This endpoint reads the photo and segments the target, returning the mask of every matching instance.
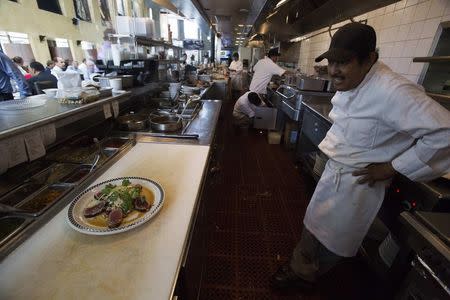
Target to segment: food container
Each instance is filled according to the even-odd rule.
[[[131,139],[123,137],[109,137],[101,141],[101,143],[102,147],[107,148],[114,148],[121,149],[131,143]]]
[[[42,184],[53,184],[59,182],[65,176],[66,176],[74,170],[78,168],[81,165],[69,163],[56,163],[45,170],[31,177],[31,181]]]
[[[280,144],[281,138],[281,132],[270,130],[268,132],[268,143],[271,144]]]
[[[119,75],[121,76],[117,76],[117,78],[121,78],[122,82],[122,88],[118,89],[125,89],[132,88],[134,84],[134,77],[131,75]]]
[[[181,118],[176,116],[169,115],[167,116],[158,116],[150,117],[150,124],[152,129],[156,131],[169,132],[171,132],[179,130],[182,126],[182,120]]]
[[[148,124],[148,121],[146,116],[138,114],[131,113],[123,115],[117,118],[117,121],[121,130],[132,131],[141,131],[147,128]]]
[[[71,184],[78,184],[84,180],[90,173],[91,167],[90,165],[81,165],[68,174],[63,178],[61,180],[62,183]]]
[[[0,203],[5,204],[11,206],[15,206],[21,202],[25,199],[33,194],[37,191],[45,186],[45,183],[27,182],[13,190],[7,194],[0,198]]]
[[[96,146],[86,147],[79,147],[73,148],[65,146],[53,152],[49,153],[46,157],[47,160],[59,162],[74,163],[88,163],[86,164],[92,163],[96,154],[98,150]]]
[[[100,98],[102,98],[111,97],[112,95],[112,88],[110,87],[103,87],[99,89],[100,94]]]
[[[1,245],[6,242],[9,238],[13,236],[27,225],[28,225],[30,221],[25,220],[27,219],[16,217],[12,217],[10,218],[0,219],[0,245]]]
[[[123,86],[122,88],[122,79],[120,78],[111,78],[113,79],[109,79],[109,83],[112,88],[113,91],[120,90],[122,90]]]
[[[33,196],[25,200],[17,206],[20,209],[22,209],[31,213],[35,213],[39,215],[41,214],[51,206],[58,201],[73,187],[69,185],[59,184],[57,185],[51,185],[46,187],[37,193]]]

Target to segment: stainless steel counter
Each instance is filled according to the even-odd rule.
[[[306,99],[301,103],[304,105],[309,108],[321,117],[326,121],[332,124],[332,120],[329,118],[329,114],[332,109],[332,105],[330,101],[320,100],[316,98],[314,99]]]
[[[90,103],[73,105],[61,104],[55,99],[49,99],[45,105],[41,107],[25,110],[7,112],[2,110],[0,113],[0,139],[2,139],[17,134],[22,133],[30,129],[45,125],[91,109],[93,108],[100,107],[104,104],[115,100],[119,100],[129,98],[131,95],[131,91],[123,94],[106,98]]]
[[[222,100],[202,100],[203,106],[198,115],[191,123],[185,133],[188,135],[198,135],[198,139],[179,138],[163,137],[154,137],[152,133],[136,132],[138,141],[140,142],[163,143],[189,144],[200,145],[211,145],[215,132],[222,104]]]

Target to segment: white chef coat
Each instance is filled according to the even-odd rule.
[[[365,167],[371,163],[391,162],[396,171],[415,181],[428,180],[450,172],[450,112],[426,95],[420,87],[392,71],[381,62],[376,62],[357,88],[343,92],[337,92],[332,100],[333,108],[329,115],[334,123],[319,147],[330,159],[319,182],[306,212],[304,223],[319,241],[331,251],[342,256],[354,256],[378,211],[382,204],[386,182],[377,182],[373,188],[366,184],[360,185],[355,182],[359,178],[351,175],[352,171]]]
[[[239,98],[236,102],[234,106],[234,111],[237,112],[242,113],[252,118],[255,116],[255,108],[258,107],[248,101],[248,94],[252,91],[248,91]],[[260,106],[265,106],[265,102],[262,102]]]
[[[267,85],[270,81],[273,75],[277,75],[282,76],[286,70],[285,70],[272,61],[269,57],[265,56],[263,59],[259,60],[253,68],[254,73],[250,85],[249,90],[261,94],[265,94],[267,93],[266,89]]]
[[[229,70],[239,72],[243,70],[243,66],[242,62],[238,60],[239,61],[234,61],[234,60],[230,63]]]
[[[241,90],[243,89],[242,78],[243,65],[241,61],[232,61],[229,67],[230,72],[231,71],[235,71],[230,73],[231,84],[233,90]]]

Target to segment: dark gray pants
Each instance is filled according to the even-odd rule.
[[[302,232],[301,240],[299,242],[296,246],[291,257],[290,266],[295,273],[301,278],[310,282],[315,282],[321,276],[327,272],[344,258],[335,254],[330,251],[317,240],[311,232],[310,233],[305,227]]]

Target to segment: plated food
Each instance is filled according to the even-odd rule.
[[[94,197],[88,205],[83,211],[84,217],[89,218],[100,217],[95,221],[106,221],[108,228],[114,228],[119,226],[127,215],[135,211],[142,212],[147,212],[153,203],[153,194],[139,184],[132,184],[129,179],[123,179],[121,185],[117,185],[110,183],[104,186],[102,190],[94,195]]]
[[[160,185],[149,179],[137,177],[124,177],[109,180],[93,186],[89,188],[76,197],[69,207],[68,216],[69,224],[75,229],[83,233],[100,235],[113,234],[129,230],[138,226],[144,223],[150,219],[161,209],[164,199],[164,193]]]

